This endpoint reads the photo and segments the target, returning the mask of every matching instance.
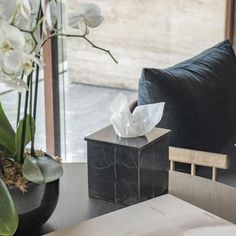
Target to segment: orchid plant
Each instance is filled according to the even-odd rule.
[[[14,181],[7,181],[6,174],[7,170],[4,164],[9,162],[13,165],[17,165],[16,169],[21,170],[15,185],[19,187],[22,191],[26,191],[26,187],[25,182],[29,181],[37,184],[53,182],[62,176],[63,172],[61,165],[57,159],[48,156],[43,152],[36,150],[34,146],[35,134],[35,125],[37,106],[37,101],[39,74],[44,65],[42,57],[43,51],[43,46],[53,37],[73,37],[82,38],[87,41],[90,45],[109,54],[112,59],[117,62],[110,51],[96,45],[88,38],[89,28],[93,28],[99,26],[103,20],[101,10],[97,5],[91,4],[82,4],[79,9],[68,17],[68,26],[77,29],[78,33],[74,34],[70,34],[57,28],[57,16],[58,2],[54,0],[0,0],[0,81],[13,90],[17,91],[18,95],[18,107],[16,117],[17,129],[13,129],[0,102],[0,208],[0,235],[13,235],[18,226],[18,219],[14,204],[8,191],[7,185],[14,185]],[[26,149],[27,144],[30,144],[30,148]]]

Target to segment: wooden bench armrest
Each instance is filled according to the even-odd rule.
[[[173,147],[169,147],[170,170],[175,170],[175,162],[191,164],[191,174],[194,175],[196,174],[196,165],[201,166],[211,167],[213,168],[212,175],[212,179],[216,181],[216,172],[217,168],[222,169],[228,169],[229,167],[229,159],[227,155],[225,154],[213,153],[204,151],[200,151],[188,149]]]
[[[176,162],[186,163],[198,165],[203,166],[220,168],[221,169],[228,169],[229,167],[229,160],[227,155],[225,154],[214,153],[203,151],[194,150],[181,148],[171,147],[169,147],[169,159]]]

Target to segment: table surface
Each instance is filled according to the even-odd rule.
[[[86,236],[90,236],[94,235],[99,236],[109,235],[116,236],[164,236],[182,236],[190,230],[197,229],[204,227],[223,226],[232,226],[232,224],[218,217],[207,212],[173,196],[168,194],[162,196],[119,210],[81,223],[76,226],[57,232],[52,233],[47,236],[73,236],[77,235]]]
[[[87,236],[83,231],[75,234],[82,224],[82,230],[87,230],[87,228],[92,226],[82,222],[95,217],[103,215],[104,216],[93,219],[89,221],[96,230],[96,235],[89,231],[87,235],[94,235],[98,236],[102,235],[111,235],[115,236],[114,232],[109,234],[109,230],[118,230],[119,234],[116,235],[150,236],[162,235],[155,232],[157,230],[156,226],[159,225],[162,229],[158,228],[158,232],[164,232],[160,230],[171,230],[171,227],[181,228],[180,233],[190,228],[194,227],[218,225],[230,225],[230,223],[201,209],[194,206],[170,195],[166,195],[124,209],[125,210],[115,211],[117,210],[126,207],[125,206],[101,200],[89,198],[88,196],[87,181],[87,165],[80,163],[75,163],[71,164],[64,164],[64,175],[61,180],[60,189],[60,196],[57,208],[47,224],[44,225],[40,234],[32,234],[32,236],[44,234],[54,231],[63,229],[81,223],[79,227],[72,228],[72,231],[65,232],[57,235],[80,235]],[[148,230],[146,229],[152,226],[153,234],[150,230],[150,234],[145,234],[143,230]],[[132,234],[126,234],[127,230],[132,233],[134,229],[139,229]],[[101,223],[109,226],[107,227],[101,227]],[[120,224],[124,225],[119,232]],[[110,212],[115,212],[107,215],[104,215]],[[165,232],[164,236],[169,236]],[[152,222],[154,218],[156,222]],[[176,235],[183,235],[181,234],[173,234]],[[98,232],[102,234],[97,234]]]
[[[118,204],[101,200],[89,198],[88,195],[87,165],[86,163],[66,163],[68,164],[63,164],[64,174],[60,181],[60,195],[58,203],[54,213],[48,221],[42,228],[41,232],[33,234],[29,236],[36,236],[50,232],[70,226],[77,224],[82,221],[114,211],[126,206]]]

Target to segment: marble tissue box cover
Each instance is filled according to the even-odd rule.
[[[121,138],[116,135],[112,126],[109,126],[86,137],[87,145],[88,169],[88,182],[89,196],[96,198],[128,205],[130,205],[167,193],[168,189],[168,172],[169,168],[168,153],[169,143],[168,138],[170,130],[158,128],[153,129],[151,132],[144,136],[133,138]]]

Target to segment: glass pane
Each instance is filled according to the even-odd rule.
[[[46,143],[45,120],[45,104],[43,70],[38,73],[40,74],[38,88],[37,110],[36,121],[35,149],[40,149],[44,151],[46,150]],[[18,92],[12,90],[7,86],[1,83],[0,88],[0,100],[7,116],[14,130],[16,130],[18,103],[19,96]],[[21,110],[20,119],[23,119],[24,106],[25,96],[26,90],[21,95]],[[31,3],[33,18],[35,11],[33,11],[39,7],[40,1],[33,1],[29,3]],[[35,78],[33,78],[33,92],[35,88]],[[28,104],[27,114],[31,112]],[[4,56],[1,51],[1,62]],[[33,100],[32,103],[34,103],[34,92],[32,95]],[[5,5],[11,5],[8,1]],[[24,79],[26,83],[26,76],[25,74]],[[4,12],[0,13],[4,15]]]
[[[133,89],[137,89],[141,70],[145,67],[163,68],[173,65],[194,55],[224,39],[225,9],[225,0],[206,0],[202,1],[188,0],[148,0],[144,1],[136,0],[129,1],[119,0],[94,0],[93,2],[99,5],[103,10],[105,19],[102,25],[97,28],[90,31],[89,38],[98,44],[111,50],[118,60],[119,64],[112,63],[109,57],[103,53],[92,48],[85,42],[74,39],[68,39],[68,51],[69,79],[74,82],[94,84],[101,86],[107,86]],[[75,6],[88,1],[78,0],[67,0],[68,12],[72,12]]]
[[[120,92],[128,96],[129,101],[137,99],[138,82],[143,67],[164,68],[170,66],[189,58],[223,40],[224,36],[225,12],[225,1],[219,0],[206,0],[202,1],[188,0],[148,0],[144,1],[136,0],[129,1],[119,0],[93,0],[102,8],[105,19],[102,25],[97,28],[91,29],[88,38],[97,45],[111,50],[119,64],[114,63],[106,53],[95,49],[82,39],[72,38],[67,38],[65,50],[67,57],[64,61],[68,62],[68,70],[65,66],[63,92],[64,102],[64,124],[66,148],[65,156],[67,161],[86,161],[86,144],[83,139],[87,134],[102,128],[110,123],[109,120],[110,116],[109,105],[112,99]],[[68,0],[65,5],[68,13],[74,12],[76,6],[87,1],[78,0]]]
[[[39,83],[39,88],[37,112],[36,125],[35,146],[36,149],[46,150],[46,143],[45,124],[45,120],[44,91],[44,82],[42,78]],[[18,102],[18,93],[14,91],[12,91],[7,88],[8,89],[4,92],[0,94],[0,100],[3,106],[5,112],[13,128],[16,129],[17,112]],[[23,116],[23,111],[24,95],[22,94],[21,116],[21,120]]]

